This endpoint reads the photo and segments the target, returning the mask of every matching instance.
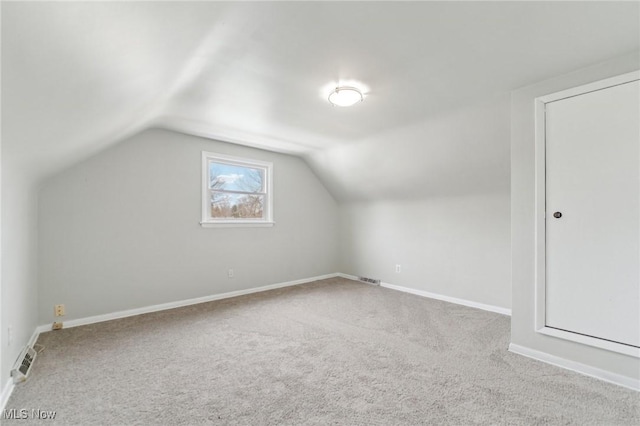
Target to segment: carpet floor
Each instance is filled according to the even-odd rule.
[[[17,385],[5,409],[27,410],[27,420],[3,420],[3,424],[134,425],[421,425],[470,425],[474,424],[511,425],[640,425],[640,393],[509,353],[510,317],[337,278],[302,285],[42,334],[37,342],[45,346],[28,381]],[[31,410],[56,411],[55,419],[44,422],[33,418]]]

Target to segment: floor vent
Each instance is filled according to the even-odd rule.
[[[13,378],[14,383],[22,382],[26,380],[28,376],[31,371],[33,364],[37,355],[37,351],[33,348],[27,346],[21,353],[17,360],[16,364],[16,368],[11,371],[11,375]]]
[[[380,280],[378,279],[369,278],[365,277],[359,277],[359,279],[360,281],[375,285],[380,285]]]

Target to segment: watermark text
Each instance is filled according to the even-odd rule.
[[[22,420],[30,419],[49,420],[54,420],[56,416],[57,412],[52,410],[32,409],[26,409],[4,409],[2,418],[9,420],[9,419]]]

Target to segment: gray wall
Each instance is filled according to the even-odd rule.
[[[53,304],[66,304],[67,320],[306,278],[336,272],[338,255],[338,218],[336,202],[304,162],[296,157],[204,139],[163,130],[148,130],[49,179],[41,189],[39,197],[39,324],[53,322]],[[201,208],[201,154],[202,150],[274,162],[274,228],[203,228],[199,225]],[[227,278],[228,268],[234,268],[235,278]]]
[[[342,157],[342,164],[351,162],[352,188],[345,182],[336,180],[345,175],[335,175],[330,178],[345,202],[341,206],[341,271],[353,275],[377,278],[388,283],[503,308],[511,308],[510,257],[509,141],[509,95],[504,95],[482,104],[442,114],[428,122],[400,131],[398,135],[358,145],[359,156]],[[395,264],[402,264],[402,273],[395,273]],[[366,177],[356,176],[356,171],[362,171]],[[339,162],[338,154],[332,160]],[[375,185],[381,186],[376,194]]]
[[[342,270],[353,275],[377,278],[388,283],[503,308],[511,308],[509,225],[509,195],[502,193],[446,197],[436,197],[423,200],[378,202],[346,205],[341,210],[341,220],[343,260]],[[401,273],[395,273],[395,264],[401,264]]]
[[[640,61],[637,54],[633,54],[572,73],[554,78],[512,92],[511,148],[511,161],[512,183],[511,197],[512,225],[512,288],[513,292],[512,309],[512,343],[571,361],[580,363],[617,374],[637,379],[640,375],[637,358],[632,357],[540,334],[535,331],[534,262],[535,237],[534,218],[535,173],[534,128],[534,98],[636,70],[640,67]]]
[[[509,252],[509,95],[503,95],[483,103],[449,112],[389,135],[308,158],[312,166],[328,160],[320,169],[321,177],[343,201],[340,208],[301,159],[161,130],[146,131],[46,181],[39,195],[39,324],[53,322],[52,306],[63,302],[67,308],[67,320],[336,272],[381,278],[384,282],[510,309]],[[204,229],[200,227],[200,153],[202,149],[275,162],[275,228]],[[369,192],[375,183],[383,183],[383,193]],[[226,269],[233,268],[237,277],[228,280]],[[402,274],[395,274],[395,264],[402,264]],[[393,144],[393,158],[389,158],[389,144]],[[350,173],[339,173],[346,163]]]

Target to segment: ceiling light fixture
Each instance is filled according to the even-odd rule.
[[[332,91],[328,97],[329,102],[333,105],[338,106],[344,107],[351,106],[363,100],[363,96],[361,92],[357,88],[345,86],[339,86]]]

